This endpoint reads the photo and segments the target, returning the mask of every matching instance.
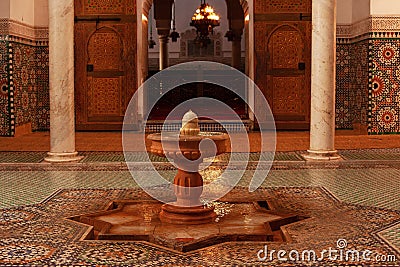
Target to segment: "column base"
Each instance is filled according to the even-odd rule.
[[[58,163],[75,162],[80,160],[83,159],[83,156],[78,156],[78,152],[70,152],[60,153],[52,152],[48,152],[47,155],[48,156],[44,158],[44,161],[51,163]]]
[[[302,157],[308,161],[316,160],[317,161],[337,160],[341,160],[342,159],[336,150],[326,151],[307,150],[307,154],[303,154]]]
[[[162,206],[162,210],[159,215],[160,220],[164,223],[175,224],[180,224],[189,225],[200,224],[211,223],[216,219],[216,214],[214,211],[214,207],[197,206],[193,207],[182,207],[176,206],[169,204],[165,204]]]

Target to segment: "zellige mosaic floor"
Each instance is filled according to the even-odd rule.
[[[181,254],[162,247],[143,242],[78,241],[88,227],[62,219],[70,216],[104,209],[109,201],[123,197],[136,200],[144,197],[131,176],[120,152],[88,152],[81,163],[58,165],[37,162],[46,154],[33,152],[28,154],[9,152],[0,154],[0,186],[0,266],[29,266],[33,265],[86,266],[252,266],[256,265],[277,266],[300,266],[297,262],[292,264],[276,261],[259,261],[256,254],[267,245],[261,242],[224,243],[189,253]],[[394,257],[378,262],[345,262],[341,261],[303,262],[301,266],[399,266],[400,253],[400,166],[397,159],[400,149],[387,150],[341,151],[343,161],[320,164],[311,164],[301,159],[301,152],[276,153],[280,160],[275,162],[257,194],[262,197],[275,196],[276,205],[288,210],[314,214],[312,218],[284,227],[295,242],[267,244],[269,250],[290,249],[322,249],[335,248],[337,239],[345,239],[348,249],[372,249],[374,253]],[[255,164],[250,162],[235,190],[240,199],[247,199],[251,197],[247,190]],[[226,163],[228,155],[222,155],[203,174],[206,182],[216,178]],[[175,170],[160,159],[153,158],[156,169],[169,180],[175,176]],[[132,155],[132,161],[137,168],[146,168],[141,160],[146,155],[138,153]],[[250,160],[256,160],[259,154],[251,153]],[[327,213],[328,207],[336,213]],[[312,224],[319,220],[321,224]],[[341,234],[334,235],[335,230]]]
[[[145,242],[129,241],[83,241],[79,238],[88,230],[89,226],[64,219],[87,212],[103,210],[112,199],[131,199],[142,200],[150,198],[139,189],[86,189],[62,190],[41,204],[4,210],[0,219],[0,263],[9,266],[28,266],[32,265],[49,266],[202,266],[252,266],[257,265],[274,266],[398,266],[399,254],[391,243],[385,242],[375,234],[389,225],[400,222],[400,212],[398,211],[341,203],[322,187],[281,187],[277,188],[264,188],[250,194],[245,188],[237,188],[225,197],[232,200],[249,199],[270,199],[274,206],[289,212],[295,211],[308,219],[285,226],[285,230],[290,238],[290,242],[231,242],[214,245],[187,253],[179,253],[166,248]],[[274,250],[296,251],[300,254],[292,253],[293,261],[283,261],[269,253]],[[351,260],[339,257],[340,253],[364,253],[367,249],[371,251],[366,258]],[[337,249],[336,258],[325,256],[323,250]],[[377,256],[388,258],[394,261],[378,261]],[[309,257],[310,250],[316,252]]]

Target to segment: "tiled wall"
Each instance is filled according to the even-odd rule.
[[[48,47],[44,46],[33,46],[12,41],[5,41],[0,39],[0,81],[1,85],[0,96],[0,136],[14,136],[15,132],[15,128],[30,122],[33,131],[40,130],[49,130],[49,108]]]
[[[337,46],[336,54],[337,58],[336,73],[336,128],[352,128],[352,123],[354,116],[351,107],[353,101],[350,87],[351,81],[350,71],[351,65],[351,44],[342,44]]]
[[[370,40],[370,48],[369,61],[370,59],[369,105],[368,130],[370,134],[396,133],[400,133],[400,38],[386,38],[375,38]]]
[[[336,87],[336,128],[341,129],[352,129],[355,123],[366,125],[367,121],[368,86],[368,40],[364,40],[353,43],[337,44]]]
[[[368,100],[368,66],[369,40],[364,40],[355,43],[352,45],[351,50],[350,77],[350,81],[351,94],[353,102],[352,106],[353,116],[353,123],[360,123],[367,126]]]
[[[10,60],[12,60],[10,51],[12,51],[12,47],[10,46],[9,42],[2,37],[0,37],[0,136],[12,136],[14,133],[14,128],[11,111],[12,105],[10,101],[11,94],[10,93],[10,79],[9,79],[11,68]]]
[[[27,123],[31,123],[33,131],[38,130],[45,130],[49,129],[49,80],[48,75],[49,71],[48,66],[48,47],[33,46],[17,43],[13,43],[14,73],[16,115],[16,127]]]

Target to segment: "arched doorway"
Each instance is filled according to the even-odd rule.
[[[236,65],[237,68],[248,74],[249,57],[242,56],[241,46],[247,48],[248,41],[241,43],[240,39],[248,38],[248,33],[245,29],[245,18],[248,14],[248,10],[247,1],[231,0],[225,0],[226,10],[223,17],[226,21],[227,29],[234,30],[238,37],[234,42],[229,43],[224,36],[225,32],[216,32],[211,38],[211,45],[206,48],[198,48],[194,45],[194,41],[196,34],[195,30],[189,29],[185,29],[181,34],[179,55],[179,59],[170,60],[171,65],[191,61],[202,60],[213,61],[230,65]],[[158,1],[144,0],[142,4],[140,11],[142,15],[142,24],[138,26],[138,31],[143,38],[139,43],[138,52],[140,61],[138,61],[140,81],[144,82],[150,75],[155,73],[149,71],[149,67],[154,66],[158,59],[147,56],[149,50],[147,41],[149,38],[149,29],[152,17],[160,8],[158,5],[163,5],[164,12],[160,15],[155,14],[155,21],[152,23],[153,27],[153,39],[157,41],[158,37],[166,34],[165,30],[169,31],[170,25],[164,26],[165,20],[170,21],[172,14],[169,18],[166,14],[171,7],[173,1]],[[248,109],[243,101],[231,101],[236,98],[219,90],[211,90],[212,86],[206,84],[202,85],[197,84],[189,93],[187,86],[182,86],[164,96],[160,102],[156,105],[155,110],[164,111],[157,115],[153,110],[150,119],[153,120],[162,120],[167,114],[164,110],[169,110],[174,105],[179,104],[179,100],[184,101],[186,95],[190,95],[193,97],[212,97],[220,100],[231,106],[232,109],[240,111],[238,115],[242,118],[247,120],[249,118]],[[141,114],[146,115],[149,111],[147,105],[148,99],[153,94],[162,94],[162,88],[153,88],[148,92],[144,92],[145,96],[138,96],[143,100],[139,102]],[[232,46],[231,53],[232,59],[227,60],[223,56],[222,48],[224,39],[226,43]],[[198,4],[197,1],[193,1],[194,6],[193,10],[190,8],[184,10],[190,18]],[[233,60],[234,51],[238,52],[239,60]],[[149,12],[153,4],[155,10]],[[185,20],[188,26],[191,20]],[[243,85],[243,90],[247,90],[246,85]],[[214,95],[218,91],[221,95]],[[160,57],[161,52],[156,51]],[[181,10],[178,15],[182,14]],[[234,45],[237,49],[233,49]]]
[[[149,120],[154,121],[158,123],[164,120],[169,113],[178,105],[188,100],[200,97],[206,97],[218,100],[226,104],[235,111],[242,120],[248,119],[248,113],[246,104],[239,95],[243,95],[243,92],[238,92],[236,93],[221,86],[208,83],[188,83],[175,88],[164,94],[151,111],[148,117]],[[210,113],[215,114],[215,119],[223,120],[228,118],[228,114],[224,114],[215,107],[203,107]],[[154,94],[158,94],[160,93],[154,90]],[[153,98],[157,98],[157,96],[148,96]],[[180,118],[173,118],[177,120]]]
[[[267,79],[267,92],[270,106],[272,110],[278,129],[308,129],[310,117],[310,67],[310,58],[306,46],[305,37],[297,27],[292,25],[278,25],[267,38],[267,58],[265,59]]]
[[[94,0],[94,1],[75,0],[75,114],[77,130],[121,130],[126,108],[137,87],[136,76],[136,12],[134,0],[122,0],[115,5],[107,1]],[[138,125],[132,125],[133,129]]]
[[[271,107],[275,120],[277,130],[307,130],[310,126],[311,73],[311,16],[312,0],[296,1],[287,1],[273,0],[269,1],[261,0],[253,0],[254,4],[254,51],[255,55],[254,60],[254,80],[263,93]]]

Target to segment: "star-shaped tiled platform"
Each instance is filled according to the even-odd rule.
[[[195,224],[186,224],[186,225],[161,222],[159,216],[163,203],[156,201],[142,201],[118,200],[111,202],[108,210],[77,216],[70,219],[93,226],[92,230],[85,233],[82,238],[86,240],[102,240],[127,241],[132,240],[145,241],[179,251],[186,252],[230,241],[284,241],[288,238],[279,231],[281,226],[298,221],[300,217],[293,214],[282,214],[277,211],[266,210],[268,206],[266,201],[242,202],[221,202],[217,201],[209,204],[214,206],[217,217],[211,223]]]

